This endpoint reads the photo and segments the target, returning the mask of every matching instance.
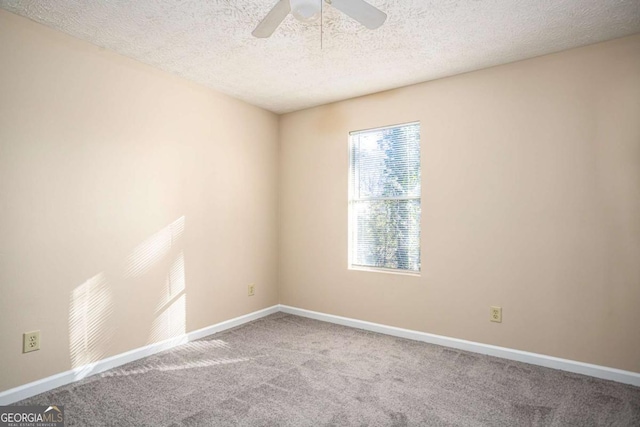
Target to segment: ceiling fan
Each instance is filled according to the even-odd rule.
[[[302,22],[312,22],[321,17],[323,1],[339,10],[370,29],[375,29],[381,26],[385,21],[387,17],[385,13],[363,0],[279,0],[263,20],[258,25],[252,33],[254,37],[263,38],[269,38],[290,12],[297,19]]]

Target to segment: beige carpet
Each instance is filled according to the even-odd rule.
[[[453,426],[640,426],[640,388],[588,377],[349,328],[281,313],[277,313],[257,321],[124,366],[24,401],[19,404],[65,405],[67,425],[155,426]]]

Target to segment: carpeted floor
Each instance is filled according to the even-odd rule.
[[[67,425],[158,426],[366,426],[640,426],[640,388],[525,364],[349,328],[281,313],[205,338],[26,400],[18,404],[65,405]]]

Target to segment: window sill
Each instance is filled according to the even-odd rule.
[[[357,266],[349,266],[348,270],[354,271],[373,272],[389,274],[396,275],[402,275],[406,276],[419,277],[421,276],[421,272],[417,272],[405,270],[398,270],[392,269],[371,267]]]

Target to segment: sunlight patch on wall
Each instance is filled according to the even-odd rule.
[[[151,330],[149,342],[155,342],[185,335],[186,330],[185,257],[180,245],[185,228],[185,215],[181,217],[146,239],[132,251],[126,260],[126,268],[124,272],[120,271],[117,283],[123,279],[140,277],[160,261],[169,261],[169,255],[178,253],[170,264],[162,292],[162,297],[154,308],[155,318],[150,326]],[[107,280],[106,274],[102,272],[82,283],[71,292],[69,311],[69,348],[71,363],[76,380],[92,374],[97,362],[107,356],[115,331],[113,320],[115,302],[112,287],[116,286]],[[153,304],[147,297],[141,311],[149,309],[149,304]]]
[[[186,331],[186,296],[184,293],[174,301],[155,318],[152,325],[150,337],[148,342],[152,343],[183,335]]]
[[[177,297],[185,291],[186,284],[185,281],[185,270],[184,253],[182,250],[171,265],[166,280],[164,294],[155,308],[156,313],[160,311],[172,300]]]
[[[133,278],[141,276],[151,268],[156,263],[169,253],[172,248],[184,233],[185,225],[185,217],[183,216],[151,236],[135,248],[129,256],[127,260],[127,265],[125,274],[125,278]]]
[[[87,366],[87,370],[91,369],[90,364],[101,360],[107,353],[110,341],[113,335],[113,328],[110,322],[113,310],[112,294],[104,273],[100,273],[77,287],[72,291],[70,300],[69,323],[70,353],[72,368]]]
[[[148,342],[152,343],[180,336],[186,333],[186,305],[185,282],[185,275],[184,252],[181,251],[172,264],[167,275],[164,294],[156,308],[156,317],[153,322]]]

